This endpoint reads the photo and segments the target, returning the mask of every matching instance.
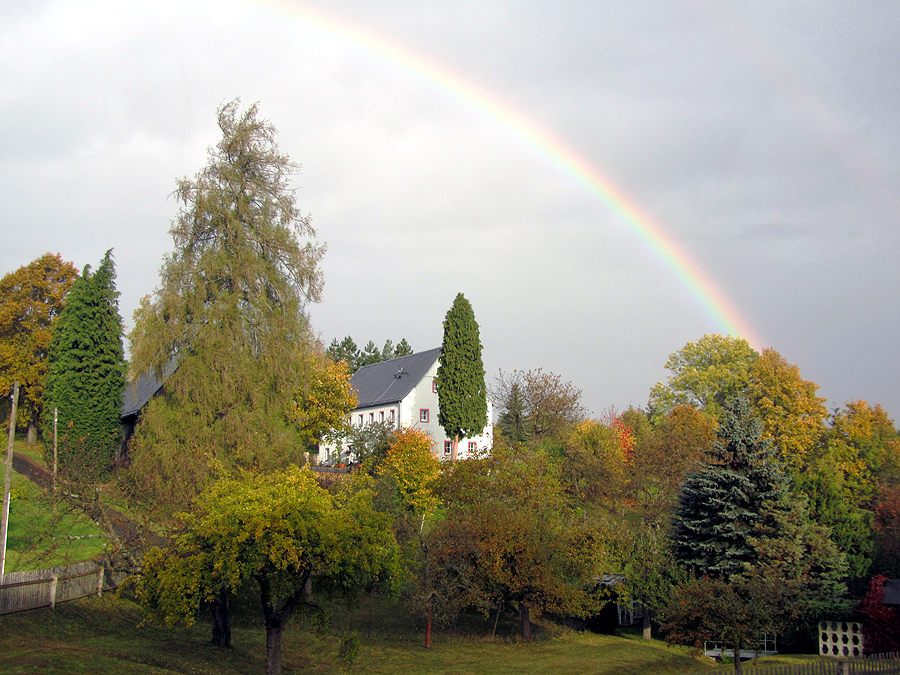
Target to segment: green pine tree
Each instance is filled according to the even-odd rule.
[[[400,342],[396,346],[394,350],[394,357],[397,358],[410,355],[414,353],[412,348],[405,338],[402,338]]]
[[[115,457],[121,440],[119,417],[125,381],[125,364],[122,340],[123,324],[119,313],[114,264],[109,250],[94,273],[86,266],[83,274],[74,284],[58,321],[54,325],[49,354],[49,364],[46,384],[47,400],[44,407],[45,429],[52,429],[54,407],[58,409],[58,424],[62,463],[100,473],[108,468]]]
[[[738,396],[726,406],[724,421],[705,461],[698,470],[685,479],[671,534],[674,555],[692,574],[725,577],[743,572],[747,565],[756,562],[756,554],[750,541],[763,522],[763,510],[787,492],[787,482],[780,468],[774,461],[774,449],[769,441],[761,439],[762,425],[745,396]]]
[[[335,362],[342,361],[346,362],[351,374],[360,368],[362,364],[362,353],[353,339],[348,335],[342,341],[338,342],[337,338],[334,338],[325,353]]]
[[[448,437],[452,439],[451,461],[456,459],[458,443],[461,437],[473,437],[481,433],[487,424],[487,397],[479,329],[470,302],[459,292],[447,313],[443,325],[443,340],[436,380],[439,406],[438,420]]]
[[[507,397],[503,404],[504,409],[498,420],[498,425],[505,441],[512,444],[526,442],[530,437],[526,430],[525,425],[528,414],[521,387],[517,381],[512,383]]]

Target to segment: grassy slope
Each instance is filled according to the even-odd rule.
[[[51,505],[44,499],[42,489],[20,474],[14,472],[12,478],[12,493],[15,498],[11,501],[5,572],[11,572],[49,567],[92,559],[102,553],[105,539],[95,537],[76,539],[71,538],[102,534],[101,530],[85,516],[54,516]],[[43,465],[43,445],[27,446],[23,439],[17,439],[14,445],[14,454],[30,456]],[[0,463],[0,481],[5,475],[5,445]]]

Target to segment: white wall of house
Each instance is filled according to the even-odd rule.
[[[425,375],[403,400],[398,403],[383,406],[355,409],[349,419],[354,427],[358,427],[373,423],[393,421],[395,428],[406,427],[417,427],[428,433],[434,441],[433,454],[440,459],[450,459],[450,440],[446,435],[438,420],[438,397],[434,384],[438,364],[436,360]],[[471,438],[460,439],[457,452],[457,458],[466,458],[478,452],[490,450],[493,444],[491,421],[493,417],[492,402],[488,398],[488,424],[481,435]],[[325,464],[335,464],[348,461],[349,446],[345,444],[340,446],[331,445],[320,448],[319,461]]]

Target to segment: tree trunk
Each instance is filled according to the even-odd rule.
[[[35,424],[29,424],[27,430],[26,441],[27,445],[31,446],[36,445],[37,441],[37,430]]]
[[[457,457],[457,453],[459,438],[459,434],[457,433],[451,443],[451,462],[455,462]]]
[[[281,652],[284,621],[277,621],[271,624],[267,619],[266,632],[266,675],[280,675],[281,671]]]
[[[652,632],[650,610],[645,606],[643,609],[642,639],[646,640],[650,640],[652,636]]]
[[[231,647],[230,609],[229,604],[227,587],[223,584],[220,589],[219,593],[212,605],[212,618],[213,620],[212,629],[213,643],[220,647]]]
[[[426,607],[426,630],[425,645],[427,649],[431,647],[432,619],[432,608],[430,602]]]
[[[740,644],[736,643],[733,651],[734,657],[734,667],[736,675],[742,675],[742,665],[740,657]]]
[[[281,675],[281,656],[282,638],[284,626],[294,609],[300,602],[303,595],[302,588],[285,600],[280,609],[276,608],[272,594],[267,572],[264,571],[255,576],[260,588],[260,597],[265,618],[266,634],[266,675]]]
[[[522,634],[522,638],[529,642],[532,638],[531,624],[529,614],[529,609],[526,603],[520,600],[519,605],[519,611],[521,622]]]
[[[503,600],[501,599],[498,603],[497,611],[495,615],[495,619],[493,625],[491,637],[492,641],[495,639],[500,613],[503,605]]]

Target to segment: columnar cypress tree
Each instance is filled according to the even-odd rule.
[[[774,449],[769,441],[761,439],[762,425],[744,396],[738,396],[727,405],[725,419],[712,446],[699,470],[688,476],[684,482],[671,536],[675,558],[694,574],[725,578],[743,572],[747,563],[756,562],[756,554],[750,540],[762,524],[764,509],[787,491],[786,479],[774,459]]]
[[[120,442],[120,425],[119,418],[125,381],[125,365],[122,341],[123,325],[118,309],[118,293],[115,286],[115,274],[111,251],[108,251],[93,275],[87,265],[81,277],[74,284],[58,321],[54,326],[50,347],[44,411],[45,429],[52,429],[53,409],[58,408],[58,425],[63,451],[61,461],[94,471],[104,471],[113,460]]]
[[[459,292],[445,318],[443,325],[444,333],[436,380],[439,406],[439,422],[452,442],[451,460],[456,460],[459,437],[472,437],[482,432],[487,423],[487,399],[485,377],[481,354],[482,350],[479,334],[479,328],[469,301]]]

